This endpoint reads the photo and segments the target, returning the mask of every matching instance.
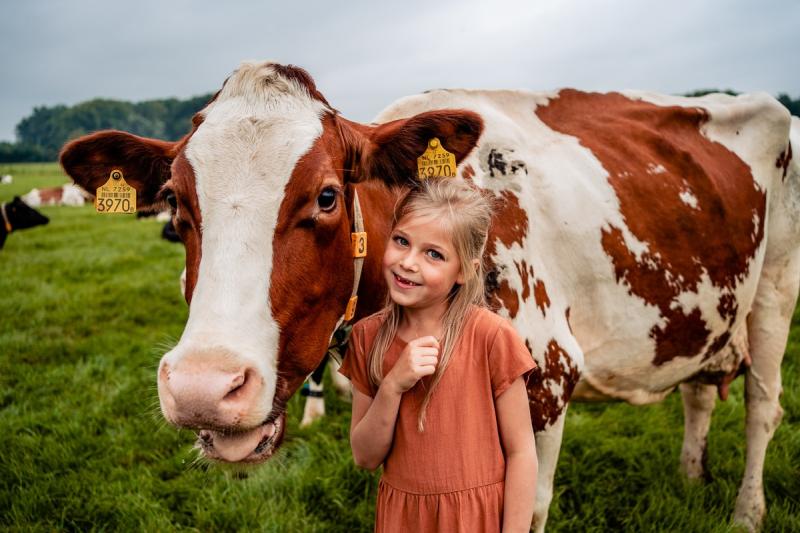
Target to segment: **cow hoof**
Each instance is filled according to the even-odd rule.
[[[681,464],[682,468],[681,469],[687,480],[693,483],[699,483],[705,480],[707,476],[706,472],[700,461],[692,460],[683,461],[682,459]]]
[[[681,470],[687,481],[693,484],[707,484],[713,481],[711,474],[704,462],[696,459],[686,459],[682,458],[681,463]]]
[[[743,527],[750,533],[754,533],[759,531],[766,513],[766,509],[763,497],[748,495],[744,496],[740,494],[737,500],[733,517],[733,521],[735,525]]]

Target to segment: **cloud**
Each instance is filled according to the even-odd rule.
[[[708,87],[800,93],[800,72],[787,66],[794,63],[796,21],[800,19],[800,4],[789,0],[765,0],[756,4],[742,0],[678,1],[592,0],[533,0],[409,2],[268,2],[257,0],[235,2],[139,0],[121,3],[96,0],[51,1],[47,2],[18,2],[6,7],[0,26],[1,65],[4,75],[0,113],[0,139],[12,140],[14,126],[37,105],[72,104],[98,96],[136,101],[171,96],[184,97],[215,91],[243,59],[273,59],[307,68],[331,103],[350,118],[367,122],[394,99],[430,88],[447,87],[551,89],[564,86],[593,90],[640,88],[675,93]]]

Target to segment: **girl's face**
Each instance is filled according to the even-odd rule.
[[[383,258],[383,271],[392,301],[404,307],[418,309],[424,309],[444,303],[455,284],[463,284],[460,262],[453,244],[448,234],[435,217],[407,217],[401,219],[393,230]]]

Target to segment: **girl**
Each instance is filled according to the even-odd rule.
[[[485,308],[482,259],[492,212],[485,198],[461,179],[428,180],[407,196],[399,206],[382,266],[390,296],[385,309],[355,324],[341,371],[354,385],[351,430],[351,444],[356,465],[370,469],[384,467],[377,498],[376,531],[455,532],[529,531],[533,512],[537,463],[524,377],[535,365],[530,353],[509,323]]]

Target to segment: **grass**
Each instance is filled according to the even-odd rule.
[[[241,477],[195,460],[192,434],[166,427],[159,415],[154,373],[160,356],[180,335],[188,313],[179,291],[178,275],[183,267],[183,249],[160,239],[160,223],[122,215],[99,216],[90,207],[41,209],[51,220],[50,225],[10,235],[0,255],[0,430],[0,529],[11,531],[94,530],[155,530],[371,531],[378,475],[354,468],[348,444],[349,407],[326,388],[329,416],[311,429],[298,429],[303,404],[297,396],[290,402],[289,437],[276,460]],[[717,405],[709,438],[709,464],[713,480],[706,484],[689,484],[678,469],[682,434],[682,406],[676,393],[661,404],[639,408],[623,404],[573,404],[568,415],[547,531],[734,531],[729,521],[744,468],[743,380],[736,380],[728,401]],[[800,531],[800,386],[797,379],[800,362],[800,313],[796,313],[783,370],[785,416],[768,450],[764,479],[768,510],[765,531]],[[0,186],[0,202],[36,187],[55,185],[67,181],[56,165],[0,165],[0,174],[14,174],[14,184]]]

